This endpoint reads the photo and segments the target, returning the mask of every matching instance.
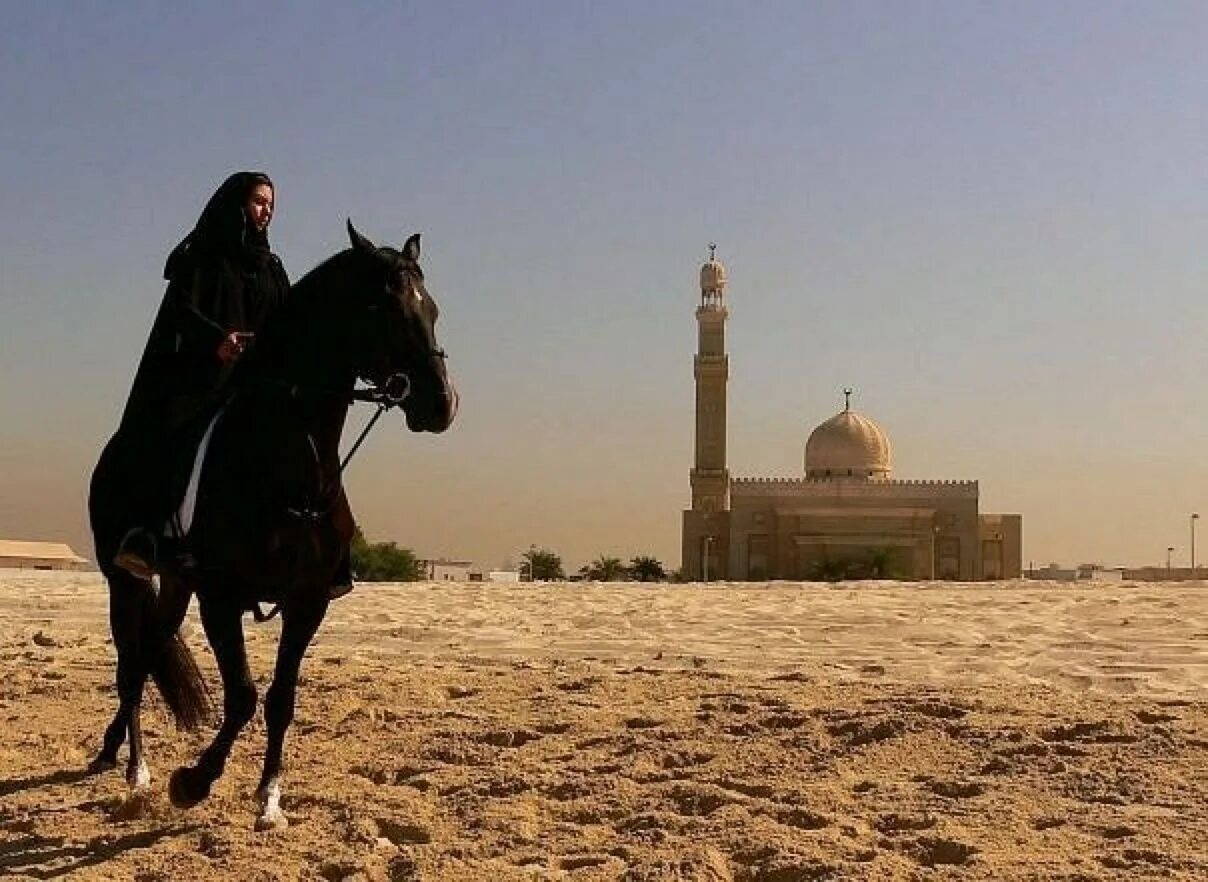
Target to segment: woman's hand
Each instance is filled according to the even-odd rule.
[[[250,334],[231,331],[224,338],[217,351],[217,356],[223,364],[231,364],[238,360],[243,354],[251,338]]]

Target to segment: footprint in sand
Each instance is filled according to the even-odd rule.
[[[624,720],[625,727],[632,730],[652,729],[664,725],[664,721],[648,717],[635,717]]]
[[[903,849],[906,853],[922,866],[933,867],[944,865],[964,866],[977,854],[977,849],[970,845],[951,839],[940,837],[922,837],[905,845]]]
[[[928,789],[937,795],[952,799],[963,799],[978,796],[985,792],[985,788],[981,783],[974,781],[953,781],[935,780],[928,783]]]
[[[570,871],[602,866],[616,859],[610,855],[604,854],[582,854],[562,857],[558,859],[559,870]]]
[[[496,747],[513,748],[518,748],[530,742],[540,740],[543,736],[537,732],[521,729],[515,730],[501,730],[485,733],[476,739],[481,743]]]
[[[677,814],[690,817],[707,816],[722,807],[737,802],[731,794],[717,786],[691,782],[677,784],[666,793],[666,797]]]
[[[1065,818],[1054,815],[1040,816],[1032,819],[1031,824],[1032,828],[1038,831],[1046,830],[1064,826],[1067,822]]]
[[[904,733],[907,727],[903,721],[894,717],[877,719],[857,719],[830,725],[826,728],[830,735],[844,739],[849,746],[860,746],[894,738]]]
[[[936,823],[935,817],[928,815],[910,815],[893,813],[878,816],[874,823],[874,827],[882,833],[891,835],[897,833],[919,831],[933,828]]]
[[[1142,710],[1136,713],[1137,719],[1141,722],[1149,725],[1170,722],[1179,719],[1176,715],[1159,712],[1154,712]]]
[[[780,823],[802,830],[819,830],[831,825],[832,819],[824,815],[805,809],[793,808],[778,812],[775,816]]]
[[[379,835],[399,847],[432,843],[432,833],[424,827],[413,823],[396,821],[389,818],[377,818],[376,823]]]

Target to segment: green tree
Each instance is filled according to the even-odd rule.
[[[873,579],[895,579],[901,577],[901,570],[897,563],[892,549],[888,547],[878,547],[870,550],[866,559],[863,577]]]
[[[416,556],[411,549],[401,548],[394,542],[370,543],[364,536],[358,526],[351,544],[351,554],[352,568],[356,578],[362,581],[418,581],[425,577],[424,565]]]
[[[658,582],[665,581],[668,577],[663,564],[658,559],[651,556],[636,556],[631,559],[628,570],[632,578],[642,582]]]
[[[627,576],[626,568],[619,558],[602,555],[580,570],[585,579],[596,581],[621,581]]]
[[[523,562],[522,571],[527,571],[531,580],[554,581],[565,579],[561,557],[553,551],[533,545],[522,555]]]
[[[835,582],[842,581],[847,577],[849,564],[845,559],[830,557],[823,557],[815,562],[811,568],[810,576],[812,580]]]

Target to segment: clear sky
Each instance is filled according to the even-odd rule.
[[[153,2],[5,3],[0,40],[0,537],[68,540],[87,554],[86,483],[98,450],[114,426],[162,290],[162,262],[219,181],[234,169],[265,168],[279,185],[272,242],[295,278],[344,245],[344,216],[382,243],[423,231],[425,275],[443,310],[440,330],[463,401],[458,422],[446,436],[411,436],[396,418],[374,432],[348,478],[353,505],[369,537],[496,566],[533,543],[559,551],[571,569],[599,554],[652,554],[678,566],[680,511],[689,501],[697,270],[713,240],[730,274],[730,469],[737,476],[797,476],[808,431],[842,407],[842,386],[855,386],[854,406],[890,432],[899,478],[980,479],[982,510],[1023,513],[1026,561],[1141,563],[1186,559],[1189,512],[1208,509],[1205,256],[1208,226],[1208,6],[1200,2],[1002,2],[716,3],[690,2],[209,3],[188,11]]]

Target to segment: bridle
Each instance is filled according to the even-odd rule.
[[[345,469],[381,416],[390,409],[401,406],[410,395],[411,383],[409,376],[402,372],[396,372],[387,377],[385,382],[363,389],[354,389],[352,393],[352,402],[365,402],[377,405],[377,409],[341,461],[337,474],[337,478],[341,477]]]

